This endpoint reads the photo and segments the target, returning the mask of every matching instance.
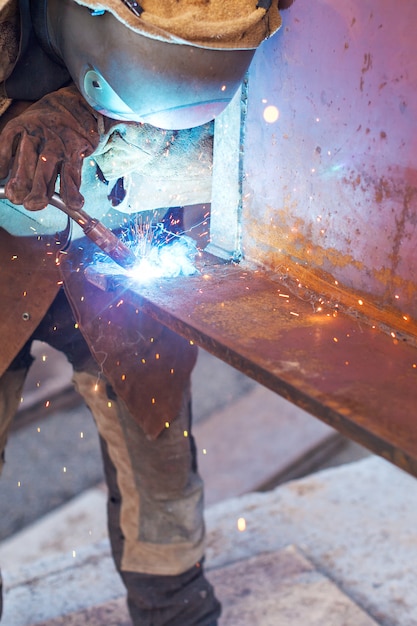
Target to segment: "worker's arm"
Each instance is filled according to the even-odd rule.
[[[157,188],[157,206],[173,206],[172,198],[180,193],[183,204],[187,204],[187,189],[201,188],[201,194],[192,193],[188,204],[209,201],[209,192],[202,193],[211,174],[212,156],[213,123],[196,128],[178,131],[165,131],[146,124],[131,122],[120,122],[103,116],[90,107],[74,85],[49,94],[27,108],[27,103],[13,104],[4,115],[10,118],[0,134],[0,180],[10,177],[4,189],[9,200],[30,210],[44,209],[55,190],[56,182],[59,174],[60,196],[70,209],[80,209],[85,202],[80,190],[83,160],[94,153],[93,157],[107,180],[115,180],[133,172],[144,178],[140,189],[142,198],[155,195],[155,180],[163,180],[163,192]],[[89,207],[95,216],[94,197],[88,200]],[[127,212],[139,210],[136,205]],[[153,184],[148,189],[148,180]],[[127,207],[117,207],[124,211]]]

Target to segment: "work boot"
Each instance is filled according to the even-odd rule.
[[[154,576],[125,572],[121,573],[128,592],[128,606],[134,626],[217,626],[217,620],[221,612],[221,606],[214,594],[213,588],[205,577],[202,562],[182,574],[175,576]]]

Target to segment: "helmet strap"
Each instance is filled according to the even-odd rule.
[[[40,45],[49,57],[56,63],[65,67],[63,60],[59,52],[53,44],[49,33],[48,24],[48,0],[30,0],[30,9],[33,28]]]

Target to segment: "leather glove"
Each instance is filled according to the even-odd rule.
[[[60,195],[69,208],[78,209],[84,205],[84,199],[79,191],[83,159],[93,153],[99,143],[98,123],[101,116],[88,105],[74,85],[46,95],[15,118],[8,122],[0,135],[0,179],[11,175],[5,187],[6,196],[15,204],[23,204],[27,210],[39,210],[45,207],[55,190],[56,179],[60,175]]]

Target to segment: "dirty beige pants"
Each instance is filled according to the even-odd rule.
[[[122,544],[114,547],[120,561],[120,569],[124,571],[138,571],[150,574],[174,575],[182,573],[201,559],[204,550],[203,543],[204,536],[202,482],[197,472],[193,470],[193,461],[190,443],[190,394],[188,388],[184,390],[182,408],[177,417],[156,440],[149,439],[124,407],[123,402],[114,395],[106,381],[84,372],[74,373],[74,384],[93,414],[100,436],[105,455],[116,472],[117,487],[121,498],[120,511],[109,502],[109,523],[119,525],[123,536]]]

